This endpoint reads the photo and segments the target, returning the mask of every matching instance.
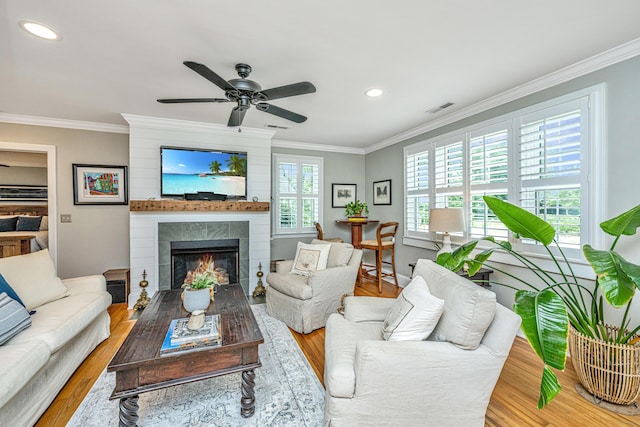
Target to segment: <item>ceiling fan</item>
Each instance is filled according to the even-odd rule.
[[[297,123],[301,123],[307,120],[307,117],[301,115],[265,102],[281,98],[316,92],[315,86],[309,82],[302,82],[264,90],[254,81],[247,79],[252,70],[251,66],[242,63],[236,64],[235,68],[240,78],[233,79],[226,81],[206,66],[202,64],[190,61],[184,61],[185,65],[206,79],[210,81],[225,91],[226,98],[190,98],[168,99],[157,99],[161,103],[183,103],[206,102],[222,103],[227,102],[236,102],[237,104],[232,110],[227,126],[240,126],[248,109],[253,105],[259,110],[278,116]]]

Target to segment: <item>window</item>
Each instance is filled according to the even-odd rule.
[[[602,193],[595,186],[600,182],[604,163],[601,118],[603,114],[603,84],[521,110],[404,148],[406,186],[405,203],[405,244],[411,244],[436,238],[429,231],[429,209],[447,207],[462,208],[465,215],[466,230],[461,241],[490,235],[500,239],[510,239],[508,231],[486,206],[482,196],[491,195],[521,206],[552,224],[557,231],[556,241],[574,257],[585,242],[594,243],[596,219],[601,218],[600,201],[588,196]],[[523,241],[523,250],[541,252],[534,241]]]
[[[274,179],[273,198],[273,226],[274,234],[288,235],[311,232],[315,232],[315,222],[319,221],[322,213],[322,179],[323,159],[316,157],[297,156],[278,154],[273,154],[273,175]]]

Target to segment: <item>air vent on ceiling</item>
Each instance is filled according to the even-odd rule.
[[[288,127],[287,126],[283,126],[271,124],[265,124],[265,127],[268,128],[284,130],[288,129]]]
[[[427,113],[434,114],[439,112],[455,104],[451,102],[448,102],[427,111]]]

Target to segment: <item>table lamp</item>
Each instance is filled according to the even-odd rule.
[[[464,223],[463,210],[460,208],[430,208],[429,230],[433,232],[444,232],[442,247],[437,253],[437,256],[445,252],[452,252],[451,242],[449,232],[460,232],[464,231]]]

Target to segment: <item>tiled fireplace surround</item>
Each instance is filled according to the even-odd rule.
[[[149,284],[146,290],[150,297],[159,289],[169,289],[170,273],[169,240],[200,240],[224,238],[240,238],[240,281],[246,293],[250,294],[257,281],[258,263],[268,270],[270,257],[270,212],[234,211],[175,211],[130,212],[130,250],[131,292],[128,299],[130,308],[134,305],[142,291],[138,285],[142,278],[142,272],[146,271]],[[247,197],[250,201],[255,195],[260,201],[270,201],[271,165],[271,139],[273,131],[245,128],[239,133],[236,128],[208,124],[130,115],[123,115],[130,125],[129,190],[130,200],[160,200],[160,147],[164,146],[239,151],[244,151],[248,153],[247,173]]]
[[[245,290],[249,290],[249,221],[234,221],[230,222],[184,222],[158,223],[158,252],[159,274],[159,290],[171,290],[171,242],[180,241],[190,241],[232,239],[239,239],[239,275],[241,284]]]

